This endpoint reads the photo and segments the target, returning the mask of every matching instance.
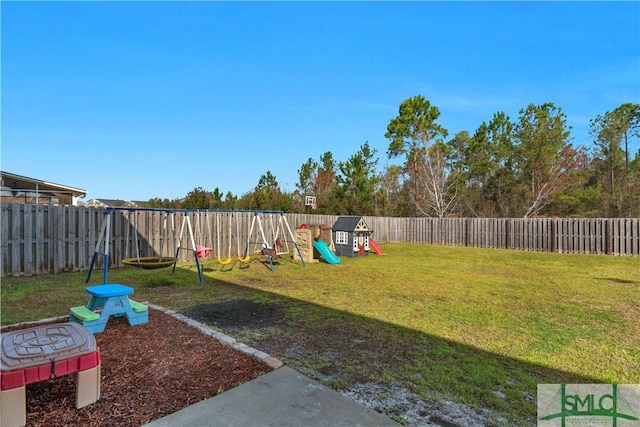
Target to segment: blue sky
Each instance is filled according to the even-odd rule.
[[[385,130],[403,100],[421,94],[441,110],[439,122],[451,136],[465,129],[471,133],[501,110],[517,121],[519,111],[531,103],[552,102],[566,113],[575,145],[589,145],[588,121],[626,102],[640,103],[640,2],[76,2],[1,2],[2,170],[87,190],[87,198],[117,198],[128,200],[182,197],[196,187],[241,195],[255,188],[261,175],[271,171],[285,191],[294,191],[301,164],[330,150],[337,161],[346,161],[367,141],[378,152],[380,168],[387,164]]]

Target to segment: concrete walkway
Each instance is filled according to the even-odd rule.
[[[150,427],[205,426],[263,427],[270,426],[300,426],[317,427],[358,426],[368,427],[381,426],[398,427],[399,424],[337,392],[330,389],[288,367],[284,366],[214,397],[198,403],[146,425]]]

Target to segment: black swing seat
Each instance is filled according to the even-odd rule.
[[[172,257],[135,257],[131,258],[127,258],[122,260],[123,264],[135,267],[147,269],[156,269],[163,268],[174,265],[177,261],[177,259]]]

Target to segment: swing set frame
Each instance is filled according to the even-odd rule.
[[[208,213],[216,213],[217,235],[217,262],[222,266],[222,270],[233,261],[231,255],[231,239],[233,216],[242,213],[248,213],[253,214],[244,251],[240,256],[240,221],[236,217],[236,236],[238,253],[235,260],[242,264],[249,264],[251,259],[249,252],[251,244],[257,245],[260,249],[257,253],[263,252],[267,257],[271,271],[275,272],[274,258],[284,253],[290,252],[289,244],[293,245],[303,266],[307,266],[283,211],[255,210],[195,210],[173,209],[107,207],[102,225],[92,258],[86,279],[87,284],[92,275],[98,256],[102,256],[103,264],[103,284],[107,284],[110,258],[110,249],[111,223],[114,212],[129,212],[129,220],[134,215],[129,227],[133,227],[136,235],[132,236],[135,240],[136,257],[122,259],[122,264],[145,269],[155,269],[173,266],[172,272],[175,272],[176,264],[181,250],[186,250],[192,253],[197,267],[199,282],[203,283],[202,267],[199,259],[202,255],[204,250],[213,250],[196,244],[190,217],[190,213],[205,213],[205,220],[209,227]],[[169,240],[167,222],[171,219],[171,228],[175,251],[175,256],[141,256],[138,244],[138,235],[137,214],[141,211],[161,212],[165,214],[163,230],[164,234],[163,245],[168,245]],[[221,233],[219,215],[223,213],[229,213],[229,238],[227,259],[222,259],[220,240]],[[179,236],[176,242],[175,233],[175,213],[183,213]],[[272,246],[267,238],[261,217],[269,218],[271,223],[268,229],[271,233]],[[186,232],[189,242],[189,247],[179,246]],[[279,248],[277,242],[282,242],[286,247],[286,252],[278,252]],[[253,238],[254,231],[259,232],[258,240]],[[129,230],[127,230],[127,246],[129,239]],[[277,226],[274,225],[274,220],[277,216]],[[213,245],[213,236],[209,237]]]
[[[244,257],[248,256],[250,245],[252,244],[260,246],[262,250],[254,252],[266,255],[268,260],[271,271],[275,272],[274,258],[282,254],[290,252],[289,247],[289,243],[293,244],[296,251],[303,266],[306,266],[304,259],[283,211],[254,211],[254,215],[249,229],[247,242],[244,253]],[[270,245],[265,233],[261,217],[268,215],[271,221],[270,226],[272,246]],[[258,240],[252,241],[253,232],[256,225],[262,240]],[[279,248],[278,242],[286,246],[286,251],[278,252]],[[274,227],[273,221],[275,215],[278,219],[277,226]]]
[[[89,282],[98,256],[101,255],[103,260],[103,284],[107,284],[108,276],[110,252],[109,254],[111,223],[112,217],[115,212],[122,211],[128,212],[130,216],[134,214],[133,226],[136,233],[135,239],[136,253],[136,257],[122,259],[123,264],[135,267],[147,269],[155,269],[168,267],[173,265],[172,272],[175,272],[176,264],[179,254],[181,250],[187,250],[193,253],[197,268],[200,283],[203,282],[202,270],[199,260],[188,210],[163,209],[147,208],[130,208],[108,207],[105,213],[105,218],[102,225],[92,258],[85,283]],[[167,221],[169,216],[179,212],[184,214],[179,234],[178,243],[174,257],[166,256],[158,256],[140,257],[139,251],[137,231],[137,211],[150,211],[161,212],[165,213],[164,224],[165,238],[163,243],[167,243]],[[182,247],[178,245],[182,240],[185,230],[187,231],[191,247]],[[172,215],[171,219],[173,225],[174,218]]]

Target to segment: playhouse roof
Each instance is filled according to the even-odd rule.
[[[335,231],[346,231],[350,232],[359,231],[369,232],[373,231],[368,227],[363,217],[347,216],[349,217],[343,216],[344,217],[339,217],[333,225],[332,230]]]

